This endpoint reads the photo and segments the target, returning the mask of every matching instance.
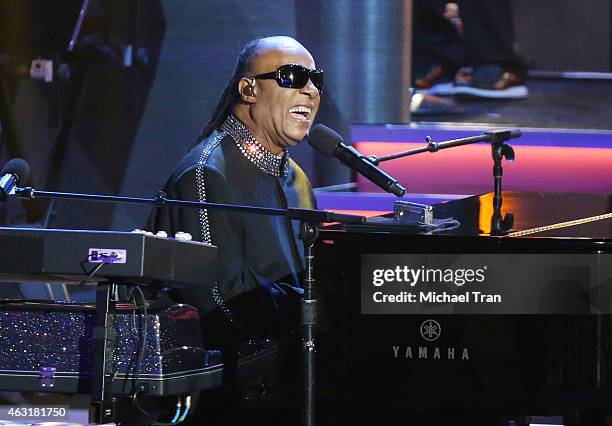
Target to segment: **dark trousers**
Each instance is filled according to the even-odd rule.
[[[436,0],[414,0],[414,27],[413,40],[415,56],[415,63],[419,61],[418,56],[427,55],[443,64],[458,66],[492,63],[513,69],[526,69],[526,63],[516,49],[512,9],[512,2],[508,0],[460,0],[456,1],[459,5],[459,13],[463,22],[463,32],[460,36],[454,26],[444,18],[443,13],[446,1]]]

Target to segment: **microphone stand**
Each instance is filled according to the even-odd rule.
[[[493,202],[494,210],[499,212],[502,204],[502,176],[503,174],[502,161],[504,157],[508,161],[513,161],[515,157],[514,149],[505,141],[513,138],[517,138],[521,136],[521,131],[517,129],[513,130],[497,130],[486,132],[480,135],[462,138],[441,142],[434,142],[431,137],[427,136],[426,140],[428,144],[426,146],[381,157],[371,156],[368,159],[372,164],[377,165],[381,162],[427,152],[433,153],[443,149],[475,143],[482,142],[491,142],[492,156],[494,163],[493,169],[494,185],[494,195]],[[496,217],[496,221],[501,220]]]
[[[38,198],[65,199],[132,204],[144,204],[159,207],[171,207],[205,209],[213,209],[271,216],[284,216],[291,220],[298,220],[302,223],[300,235],[305,249],[305,266],[304,297],[302,301],[302,347],[304,374],[304,389],[303,426],[311,426],[315,425],[315,340],[317,319],[316,314],[316,300],[313,271],[314,261],[314,252],[313,247],[319,233],[319,224],[332,222],[351,223],[365,223],[366,217],[319,210],[314,210],[295,208],[267,208],[206,202],[202,202],[168,199],[163,191],[159,193],[156,198],[143,198],[92,194],[40,191],[30,187],[18,187],[14,189],[14,196],[22,199],[31,200]],[[100,424],[114,422],[116,414],[114,399],[107,390],[110,386],[109,373],[112,365],[115,331],[112,325],[114,308],[111,298],[115,284],[103,284],[98,286],[96,293],[96,326],[93,333],[94,343],[94,359],[91,376],[91,400],[89,422]]]

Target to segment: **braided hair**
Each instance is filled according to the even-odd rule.
[[[232,110],[235,105],[240,102],[240,95],[238,89],[238,83],[247,73],[251,69],[253,60],[256,55],[257,48],[262,39],[258,38],[247,43],[239,55],[237,61],[233,74],[226,86],[219,100],[210,120],[203,129],[201,133],[196,139],[192,145],[193,147],[206,138],[216,129],[220,127]]]

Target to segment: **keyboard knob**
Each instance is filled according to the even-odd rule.
[[[191,241],[192,239],[192,234],[180,231],[175,234],[175,239],[182,241]]]

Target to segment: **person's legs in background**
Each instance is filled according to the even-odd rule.
[[[414,86],[417,90],[422,89],[428,89],[437,84],[448,82],[452,82],[456,72],[464,63],[464,57],[462,40],[455,26],[445,15],[446,2],[442,0],[414,0],[413,5],[413,66]]]
[[[467,63],[471,66],[471,70],[460,70],[456,77],[455,82],[456,89],[454,94],[470,95],[482,97],[501,98],[523,98],[527,96],[528,92],[525,85],[527,73],[527,65],[519,53],[516,45],[512,9],[512,2],[508,0],[458,0],[459,11],[463,24],[463,40]]]

